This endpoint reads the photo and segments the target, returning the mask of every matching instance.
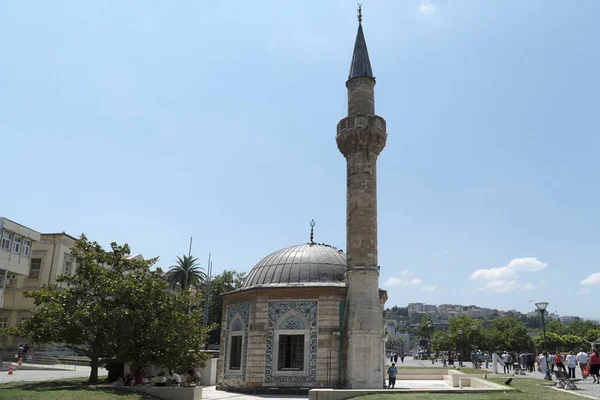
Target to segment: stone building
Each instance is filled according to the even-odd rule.
[[[380,388],[384,380],[384,330],[383,307],[388,295],[378,287],[376,161],[386,142],[387,137],[385,120],[374,113],[374,89],[375,83],[361,23],[362,18],[359,7],[359,24],[350,71],[346,85],[348,92],[348,116],[337,124],[336,145],[347,161],[347,256],[340,250],[328,245],[314,243],[312,231],[310,243],[281,249],[267,256],[251,270],[242,289],[223,295],[223,315],[217,388],[221,389],[262,392],[328,387],[367,388]]]

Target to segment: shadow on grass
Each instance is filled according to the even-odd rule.
[[[156,398],[141,393],[137,393],[119,388],[98,387],[94,384],[90,384],[86,381],[66,380],[62,380],[60,381],[25,382],[12,383],[5,385],[0,385],[0,389],[16,389],[24,391],[39,392],[64,391],[99,391],[118,396],[130,396],[133,394],[140,394],[139,400]],[[100,382],[101,384],[106,382]]]

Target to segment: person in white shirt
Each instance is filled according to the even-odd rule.
[[[172,386],[175,387],[180,387],[182,381],[180,375],[174,372],[173,371],[172,378]]]
[[[538,359],[538,365],[539,363],[541,373],[544,375],[544,379],[548,379],[548,363],[547,352],[541,353]]]
[[[502,359],[504,364],[504,373],[509,373],[509,367],[510,357],[508,353],[508,352],[505,351],[502,355]]]
[[[589,355],[583,351],[582,347],[576,357],[579,364],[582,376],[584,380],[588,380],[587,379],[584,374],[584,370],[588,363],[589,359]]]
[[[569,377],[575,379],[575,372],[577,364],[577,359],[572,350],[566,357],[566,363],[569,370]]]

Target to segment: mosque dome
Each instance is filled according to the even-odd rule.
[[[346,286],[345,275],[347,268],[346,255],[340,250],[330,245],[313,243],[293,246],[278,250],[268,255],[255,265],[248,275],[242,289],[247,289],[261,287],[296,287],[319,286]]]

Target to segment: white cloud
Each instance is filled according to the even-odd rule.
[[[540,271],[546,268],[547,264],[533,257],[526,257],[511,260],[506,266],[494,268],[476,270],[471,275],[471,279],[480,281],[484,285],[478,289],[498,293],[506,293],[514,291],[516,289],[531,291],[535,288],[531,283],[525,284],[518,284],[519,272],[535,272]]]
[[[431,0],[421,0],[421,2],[418,8],[418,12],[423,15],[425,15],[432,16],[436,14],[436,7],[429,1]]]
[[[588,289],[580,289],[577,293],[577,294],[582,295],[586,295],[590,293],[590,290]]]
[[[408,282],[402,279],[393,277],[390,277],[384,284],[385,287],[400,286],[407,286],[408,284]]]
[[[411,276],[415,274],[407,270],[400,271],[400,276],[405,278],[397,277],[391,277],[386,280],[383,287],[392,287],[394,286],[405,287],[409,285],[417,286],[422,284],[422,279],[414,278],[410,279]]]
[[[432,285],[430,286],[422,286],[422,290],[424,291],[433,292],[437,291],[437,285]]]
[[[580,282],[581,285],[587,286],[591,286],[600,285],[600,271],[596,273],[592,274]]]
[[[528,284],[518,285],[518,287],[519,289],[527,291],[531,291],[534,290],[535,287],[530,283],[526,283]]]
[[[529,257],[524,258],[513,259],[506,267],[514,270],[519,270],[533,272],[541,270],[547,268],[547,263],[541,262],[537,258]]]

